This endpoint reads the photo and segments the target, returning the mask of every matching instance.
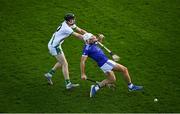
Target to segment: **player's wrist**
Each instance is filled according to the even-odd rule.
[[[115,54],[112,52],[110,52],[110,55],[113,56]]]

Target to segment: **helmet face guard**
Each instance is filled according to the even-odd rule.
[[[93,44],[97,42],[97,40],[95,36],[93,34],[89,33],[85,33],[83,36],[83,40],[84,40],[86,44]]]
[[[92,38],[93,34],[89,33],[85,33],[83,36],[83,40],[86,41],[88,41]]]
[[[66,21],[70,21],[71,19],[75,19],[75,15],[72,13],[67,13],[64,17],[64,18]]]

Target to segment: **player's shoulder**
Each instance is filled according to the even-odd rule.
[[[95,43],[90,46],[94,47],[98,47],[97,43]]]
[[[72,28],[71,27],[70,28],[66,22],[65,20],[63,23],[62,21],[62,27],[66,29]]]
[[[85,44],[83,48],[86,50],[89,50],[90,45],[89,44]]]
[[[62,27],[63,26],[67,25],[66,21],[63,21],[62,23]]]
[[[61,27],[67,27],[69,25],[65,22],[67,21],[63,21],[61,25],[63,26]]]
[[[68,31],[72,32],[74,30],[72,28],[68,26],[68,25],[65,21],[63,22],[62,23],[62,28],[61,26],[62,31]]]

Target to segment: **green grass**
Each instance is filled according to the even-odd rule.
[[[180,112],[180,80],[179,76],[180,70],[180,11],[180,0],[82,0],[0,0],[0,77],[0,112],[88,112],[147,112]],[[114,91],[105,88],[98,92],[95,98],[89,98],[89,91],[91,82],[81,81],[79,64],[83,45],[82,41],[77,40],[72,37],[64,41],[63,48],[69,63],[70,76],[72,81],[80,83],[81,87],[67,92],[64,87],[64,79],[61,71],[57,71],[53,78],[54,86],[48,86],[43,74],[49,70],[56,61],[48,52],[47,44],[53,33],[63,19],[64,14],[68,12],[74,12],[77,18],[77,25],[92,33],[103,33],[106,37],[103,43],[121,57],[120,63],[127,66],[131,75],[133,82],[144,86],[144,92],[128,92],[127,87],[122,77],[122,74],[116,73],[117,81],[117,89]],[[102,72],[92,60],[87,61],[87,75],[93,79],[100,80],[106,78]],[[156,97],[160,100],[156,104],[152,101]]]

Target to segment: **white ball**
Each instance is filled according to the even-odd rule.
[[[155,97],[154,102],[157,102],[159,100],[156,98]]]

